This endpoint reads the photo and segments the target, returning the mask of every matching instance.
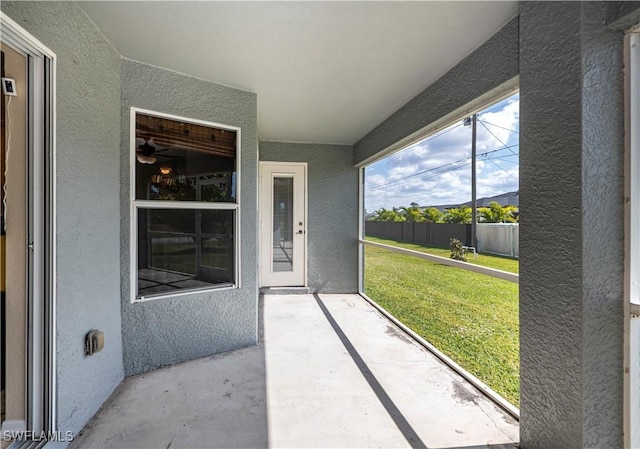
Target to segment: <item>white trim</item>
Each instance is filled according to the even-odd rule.
[[[360,294],[364,294],[364,251],[365,251],[363,242],[365,238],[364,207],[364,194],[365,190],[364,186],[365,180],[365,168],[361,166],[358,170],[358,249],[358,291]]]
[[[56,216],[57,212],[56,153],[56,103],[57,61],[56,54],[0,10],[1,41],[24,54],[30,61],[30,87],[29,96],[30,124],[30,153],[33,157],[33,166],[29,168],[34,183],[31,219],[34,224],[34,252],[30,257],[34,262],[33,279],[31,329],[33,333],[28,336],[32,346],[27,349],[31,358],[29,375],[31,380],[27,385],[29,399],[27,405],[27,422],[32,431],[55,431],[57,427],[57,388],[56,321],[57,305],[56,286],[57,272],[56,257],[57,243]],[[47,179],[42,179],[48,164]],[[49,207],[47,216],[45,210],[45,206]],[[48,123],[42,121],[46,115]]]
[[[134,126],[133,130],[135,131],[135,117],[136,113],[162,118],[166,118],[187,123],[195,124],[204,126],[233,131],[240,133],[242,128],[215,122],[191,118],[168,113],[135,107],[131,107],[131,112],[134,119]],[[135,132],[133,134],[134,143],[135,141]],[[135,147],[134,149],[134,156],[135,154]],[[236,149],[239,151],[239,147]]]
[[[39,113],[44,110],[44,59],[29,57],[29,122],[28,127],[30,135],[28,146],[28,163],[29,210],[28,240],[32,250],[28,253],[30,277],[32,281],[28,287],[30,306],[32,310],[30,319],[31,333],[30,337],[32,349],[29,353],[30,359],[29,363],[31,379],[29,406],[33,410],[44,410],[44,385],[46,376],[44,372],[45,342],[44,328],[37,323],[44,323],[45,286],[44,281],[46,275],[44,271],[46,249],[45,248],[45,213],[44,162],[45,155],[44,140],[45,136],[44,123],[44,114]],[[28,426],[31,430],[44,429],[44,416],[34,413],[28,420]]]
[[[57,57],[53,52],[30,33],[23,28],[16,22],[0,10],[0,27],[2,31],[1,40],[15,49],[24,52],[25,55],[29,54],[35,57],[46,57],[53,60]]]
[[[50,404],[48,404],[49,414],[47,425],[51,431],[58,431],[57,414],[57,320],[57,200],[57,70],[57,59],[54,54],[49,53],[49,90],[50,94],[48,134],[49,142],[49,177],[48,186],[50,190],[50,208],[48,228],[49,252],[49,280],[48,291],[50,308],[49,315],[50,326],[49,333],[49,372],[48,387]]]
[[[241,128],[214,122],[191,118],[135,107],[130,107],[129,120],[129,178],[130,250],[130,264],[129,268],[130,282],[130,303],[146,302],[152,300],[198,294],[204,294],[226,290],[241,288],[241,241],[240,237],[241,227],[241,179],[242,173]],[[216,203],[189,201],[136,200],[135,172],[136,162],[136,139],[135,135],[136,117],[138,113],[151,116],[170,119],[183,122],[236,132],[236,161],[235,202]],[[137,267],[138,263],[137,242],[138,209],[225,210],[234,210],[234,281],[232,285],[225,285],[181,290],[177,292],[170,292],[138,297],[137,292],[138,288],[137,284],[138,278]]]
[[[129,166],[129,220],[130,224],[129,235],[130,248],[129,252],[130,258],[129,262],[130,286],[130,301],[133,305],[137,300],[137,282],[138,278],[137,267],[138,262],[137,251],[137,216],[135,202],[135,196],[136,188],[135,184],[136,138],[135,128],[137,108],[131,107],[129,115],[129,156],[128,160]]]
[[[638,31],[629,33],[625,38],[625,140],[625,224],[625,259],[624,330],[625,334],[624,347],[624,448],[640,448],[640,381],[638,377],[640,373],[640,321],[637,313],[640,307],[640,195],[636,194],[640,191],[640,127],[638,122],[640,118],[640,41],[640,25],[634,28]]]
[[[308,238],[309,232],[308,211],[309,207],[308,202],[308,162],[289,162],[267,161],[259,161],[258,197],[259,211],[258,251],[258,255],[259,287],[286,287],[290,286],[301,287],[308,287]],[[264,212],[272,210],[272,205],[267,206],[263,203],[265,194],[263,184],[265,170],[270,167],[277,169],[282,168],[282,174],[290,174],[287,168],[302,168],[304,204],[302,213],[304,226],[302,257],[303,264],[302,269],[302,285],[279,285],[271,285],[272,282],[265,282],[265,271],[268,257],[267,259],[265,252],[265,247],[272,245],[265,245],[264,239],[265,229]]]
[[[519,76],[517,76],[479,97],[473,101],[455,110],[435,121],[426,125],[422,128],[360,162],[356,164],[356,167],[365,167],[383,158],[405,149],[421,141],[438,132],[447,128],[456,122],[477,113],[490,106],[511,96],[519,90]]]
[[[640,90],[638,84],[640,80],[640,34],[633,33],[628,35],[629,43],[629,74],[630,78],[629,87],[629,118],[628,127],[630,158],[630,192],[631,196],[630,209],[630,218],[631,230],[629,238],[630,252],[630,303],[640,304],[640,199],[633,196],[640,191],[640,127],[638,123],[640,119]]]
[[[137,209],[143,208],[148,209],[181,209],[190,210],[197,209],[220,210],[236,210],[238,207],[236,203],[203,202],[191,201],[174,201],[152,200],[135,200],[134,205]]]
[[[238,288],[234,283],[233,285],[225,285],[218,287],[204,288],[182,289],[176,292],[162,293],[157,294],[138,297],[135,301],[136,303],[147,302],[158,299],[166,299],[173,298],[190,295],[205,293],[216,292],[228,290],[234,290]]]

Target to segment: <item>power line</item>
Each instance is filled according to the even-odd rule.
[[[446,170],[442,170],[438,172],[431,173],[428,175],[421,178],[422,182],[423,181],[434,178],[447,173],[456,171],[464,168],[468,168],[472,162],[468,161],[463,164],[458,166],[447,168]],[[402,180],[398,180],[394,186],[395,187],[407,184],[411,180],[400,179]],[[375,191],[380,189],[369,189],[366,191]]]
[[[434,176],[440,175],[466,167],[470,165],[470,158],[467,158],[453,162],[448,164],[424,171],[396,180],[370,187],[366,187],[366,190],[371,191],[379,190],[384,187],[403,185],[411,181],[413,177],[429,173],[432,175],[421,179],[428,179]],[[464,164],[451,167],[447,167],[454,164],[459,164],[462,163]]]
[[[486,124],[503,129],[514,133],[518,133],[519,135],[519,131],[509,128],[499,125],[479,119],[480,122]]]
[[[403,181],[426,173],[435,171],[445,167],[469,160],[471,158],[464,158],[459,160],[448,163],[441,166],[436,167],[418,172],[415,173],[402,178],[399,180],[394,180],[390,181],[380,184],[369,187],[372,188],[378,188],[394,184],[400,181]]]
[[[480,122],[483,127],[495,138],[503,145],[507,148],[515,155],[517,155],[518,154],[514,152],[509,145],[508,145],[499,138],[482,122]]]
[[[484,160],[486,160],[491,163],[495,166],[499,168],[500,170],[504,172],[508,175],[515,179],[515,180],[519,182],[519,179],[506,170],[502,167],[496,163],[490,158],[488,158]]]
[[[393,185],[401,185],[405,183],[411,178],[440,170],[449,166],[466,162],[465,164],[455,168],[456,169],[461,168],[470,164],[471,156],[436,167],[418,172],[397,180],[393,180],[372,186],[366,187],[369,190],[376,190],[383,187],[387,187]],[[507,147],[503,147],[498,149],[488,151],[477,155],[480,157],[486,157],[487,155],[496,153],[507,149]],[[449,171],[441,171],[434,174],[443,174]],[[514,145],[515,147],[519,145]]]
[[[496,160],[510,163],[514,164],[519,165],[519,161],[513,161],[506,158],[513,157],[517,157],[511,154],[509,154],[507,155],[497,156],[489,159],[494,160]]]
[[[377,162],[381,164],[377,168],[383,167],[390,163],[392,157],[399,155],[408,150],[422,144],[430,141],[435,138],[440,137],[456,129],[461,126],[462,126],[462,122],[459,123],[444,130],[439,131],[427,137],[396,153],[389,155],[384,162],[380,161]]]

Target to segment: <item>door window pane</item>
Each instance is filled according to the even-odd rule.
[[[138,212],[138,297],[220,286],[234,283],[234,271],[235,259],[234,248],[235,210],[169,209],[140,209]]]
[[[272,260],[272,268],[274,272],[289,271],[293,271],[293,177],[274,177],[273,182],[273,237]]]

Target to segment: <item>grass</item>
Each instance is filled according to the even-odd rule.
[[[405,324],[492,388],[515,406],[519,406],[519,357],[518,284],[374,247],[365,247],[365,293]],[[480,260],[487,262],[488,256],[480,256]],[[510,266],[499,260],[498,266]],[[384,243],[389,241],[370,239]],[[418,246],[402,244],[403,247]],[[431,253],[430,248],[422,249]]]
[[[471,263],[514,273],[519,273],[519,260],[504,256],[484,254],[480,254],[478,259],[474,259],[473,254],[469,254],[467,261]],[[450,249],[432,246],[427,246],[397,241],[366,236],[366,240],[390,245],[443,257],[449,258],[451,253]]]

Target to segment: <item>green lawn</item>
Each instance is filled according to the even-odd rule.
[[[508,257],[484,254],[480,254],[475,260],[473,254],[469,254],[467,262],[514,273],[519,273],[519,260]],[[400,247],[416,251],[423,252],[443,257],[449,258],[451,253],[450,249],[432,246],[424,246],[416,244],[402,242],[398,241],[383,239],[367,236],[366,240]]]
[[[484,382],[514,405],[519,406],[519,359],[518,284],[374,247],[365,246],[365,293],[409,327]],[[488,263],[489,257],[480,255],[480,260],[497,268],[505,269],[512,260],[501,258],[497,267]],[[397,245],[412,248],[418,245]],[[370,239],[385,243],[389,241]],[[428,252],[433,250],[422,248]]]

